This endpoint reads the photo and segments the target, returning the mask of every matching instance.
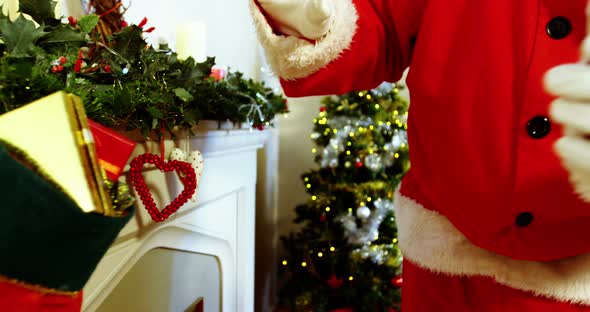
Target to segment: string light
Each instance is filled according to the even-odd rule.
[[[336,134],[337,134],[338,130],[337,129],[333,129],[333,133]]]
[[[379,104],[375,104],[375,109],[379,109],[380,107],[380,105]]]
[[[330,251],[333,252],[335,251],[335,247],[331,246],[333,247],[330,247]]]
[[[317,257],[321,257],[319,258],[323,257],[323,253],[321,252],[320,251],[317,255],[319,256]]]
[[[400,156],[400,154],[399,153],[395,153],[394,156],[397,160]]]
[[[270,126],[270,122],[266,122],[266,126]]]
[[[366,98],[370,100],[372,97],[369,93],[366,97]]]
[[[369,128],[370,130],[374,130],[374,126],[372,125],[370,125]]]
[[[305,182],[309,182],[309,178],[307,177],[305,177],[304,180]]]
[[[363,206],[365,206],[365,204],[366,203],[362,202],[360,204],[361,208]]]
[[[391,241],[395,244],[398,243],[398,239],[396,238],[395,238]]]
[[[368,202],[371,202],[372,200],[371,196],[370,198],[369,196],[367,199]]]
[[[316,148],[312,148],[312,153],[314,153],[314,155],[317,151],[317,149]]]
[[[373,154],[374,153],[373,149],[370,149],[368,150],[369,154]]]
[[[386,126],[391,126],[391,122],[388,121],[386,124],[388,125]]]
[[[346,153],[347,155],[351,155],[351,151],[347,150]]]
[[[362,92],[360,92],[358,93],[359,97],[363,97],[364,95],[364,93]]]
[[[282,262],[283,266],[286,266],[288,264],[287,260],[283,260]]]
[[[306,186],[309,190],[311,188],[311,184],[307,184]]]
[[[381,126],[384,124],[383,121],[379,121],[378,123],[380,127]]]
[[[314,201],[317,200],[317,196],[314,195],[310,198]]]
[[[327,212],[328,212],[332,209],[330,207],[326,207],[325,210]]]
[[[307,265],[307,263],[306,262],[302,262],[301,265],[302,267],[306,267]]]
[[[313,119],[313,123],[316,124],[318,123],[318,119]]]
[[[347,142],[347,146],[350,146],[348,147],[352,146],[352,142]]]
[[[403,148],[407,147],[406,146],[406,144],[405,143],[401,143],[400,147]]]
[[[350,132],[349,135],[350,137],[354,137],[354,132]]]
[[[353,212],[353,209],[352,208],[348,208],[348,212],[351,213]]]
[[[353,279],[353,276],[349,276],[349,281],[353,281],[354,277]]]
[[[399,113],[396,109],[393,113],[394,117],[395,116],[399,115]]]

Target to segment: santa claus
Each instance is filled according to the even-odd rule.
[[[374,87],[383,81],[397,81],[408,66],[410,70],[407,82],[412,96],[408,130],[412,166],[396,196],[396,210],[401,248],[405,257],[402,307],[405,312],[426,311],[590,311],[590,143],[585,135],[590,133],[590,67],[583,62],[590,56],[590,39],[584,40],[586,32],[586,0],[494,1],[435,0],[249,0],[259,38],[267,53],[268,61],[280,77],[286,94],[292,96],[335,94]]]

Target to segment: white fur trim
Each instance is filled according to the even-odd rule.
[[[258,35],[259,40],[266,51],[267,61],[276,74],[286,80],[292,80],[306,77],[321,69],[339,56],[345,50],[349,47],[356,29],[356,23],[358,18],[356,9],[351,0],[334,0],[334,17],[333,24],[328,33],[314,44],[302,39],[291,36],[282,36],[276,35],[264,16],[253,0],[249,0],[250,9]]]
[[[590,304],[590,253],[554,261],[540,262],[515,260],[475,246],[442,215],[436,212],[428,210],[413,200],[404,196],[397,192],[395,203],[400,248],[405,258],[423,268],[436,272],[457,276],[487,276],[504,285],[560,301],[584,304]]]

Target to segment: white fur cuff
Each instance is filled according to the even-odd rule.
[[[396,192],[395,209],[400,246],[404,257],[421,267],[434,272],[457,276],[487,276],[504,285],[560,301],[585,304],[590,304],[590,253],[554,261],[540,262],[515,260],[475,246],[470,242],[441,214],[428,210],[413,200]]]
[[[329,32],[314,44],[302,39],[290,36],[284,36],[276,35],[264,16],[257,6],[254,0],[249,0],[250,9],[258,35],[259,40],[266,52],[267,60],[272,69],[277,75],[286,80],[292,80],[309,76],[324,67],[339,56],[343,51],[349,47],[356,29],[356,23],[358,18],[356,9],[351,0],[334,0],[334,20]]]

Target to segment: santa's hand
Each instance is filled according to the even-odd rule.
[[[258,0],[259,4],[276,25],[278,31],[286,35],[301,37],[314,40],[322,37],[329,31],[332,23],[334,12],[334,7],[333,0]]]
[[[590,66],[585,61],[577,64],[568,64],[555,67],[548,72],[545,77],[545,86],[548,92],[559,97],[551,104],[550,115],[552,120],[564,125],[564,136],[557,141],[554,147],[564,166],[569,172],[571,182],[575,190],[585,201],[590,202]],[[587,37],[582,47],[584,55],[590,55],[589,45],[590,41]]]

